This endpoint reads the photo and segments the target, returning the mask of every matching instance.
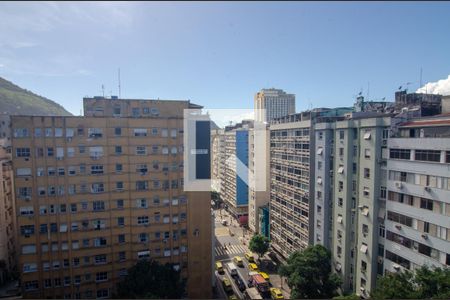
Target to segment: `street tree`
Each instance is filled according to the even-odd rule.
[[[251,239],[249,245],[249,249],[253,252],[254,252],[258,254],[258,258],[261,259],[268,250],[269,248],[269,240],[264,236],[259,234],[255,234]]]
[[[331,254],[326,248],[321,245],[310,246],[303,251],[294,251],[289,257],[286,264],[281,266],[279,271],[280,275],[287,277],[287,282],[291,290],[290,299],[296,299],[302,298],[317,299],[331,298],[336,295],[336,290],[341,284],[341,279],[335,274],[331,273]]]
[[[181,279],[180,272],[174,269],[174,265],[168,263],[163,265],[156,261],[152,260],[141,260],[129,270],[127,276],[117,284],[117,293],[116,298],[139,299],[179,299],[185,297],[185,283]]]
[[[374,299],[380,300],[385,299],[450,299],[450,269],[434,268],[430,268],[426,266],[423,266],[413,271],[409,271],[407,270],[399,272],[387,274],[378,278],[376,288],[372,291],[371,296]]]

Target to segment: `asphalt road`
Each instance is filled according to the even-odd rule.
[[[225,298],[226,293],[223,289],[222,280],[226,276],[232,284],[234,294],[240,299],[244,298],[243,294],[239,289],[235,282],[233,277],[231,276],[227,267],[227,263],[232,262],[235,256],[240,256],[243,261],[243,267],[236,266],[240,277],[244,282],[247,289],[248,287],[247,283],[249,278],[248,273],[249,273],[248,262],[243,255],[248,251],[248,247],[242,244],[239,238],[243,234],[242,229],[237,224],[235,220],[229,225],[225,226],[221,223],[223,219],[227,220],[228,225],[230,222],[230,217],[225,217],[221,218],[219,212],[215,211],[216,216],[215,219],[215,232],[216,242],[214,251],[215,251],[215,261],[221,261],[223,265],[225,273],[221,275],[216,272],[217,284],[220,296]],[[230,232],[234,234],[230,236]],[[231,292],[230,294],[227,296],[231,296]]]

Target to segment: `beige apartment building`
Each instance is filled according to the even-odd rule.
[[[310,149],[314,149],[314,140],[310,129],[313,123],[311,112],[304,112],[276,119],[271,122],[270,127],[270,172],[271,176],[270,187],[270,236],[272,248],[286,259],[292,252],[305,249],[308,245],[312,244],[313,227],[309,220],[313,220],[313,200],[312,196],[314,192],[314,167],[314,155],[310,154]]]
[[[18,242],[19,264],[24,298],[108,298],[114,295],[114,286],[139,259],[153,258],[162,263],[173,263],[187,282],[188,298],[211,298],[211,229],[210,192],[185,192],[183,188],[183,109],[196,109],[201,107],[185,101],[138,100],[108,99],[97,97],[84,99],[85,117],[66,117],[12,116],[13,141],[12,148],[16,195],[16,205],[19,233]]]
[[[16,270],[16,232],[14,199],[13,176],[11,157],[4,147],[0,146],[0,285],[10,278],[12,272]]]

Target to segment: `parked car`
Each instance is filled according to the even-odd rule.
[[[284,299],[283,295],[280,289],[276,288],[270,288],[270,290],[271,298],[275,300],[276,298],[276,300],[280,299]]]

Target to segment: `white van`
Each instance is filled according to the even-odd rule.
[[[229,271],[231,276],[235,276],[238,275],[237,269],[236,265],[232,262],[231,262],[227,264],[227,267]]]

